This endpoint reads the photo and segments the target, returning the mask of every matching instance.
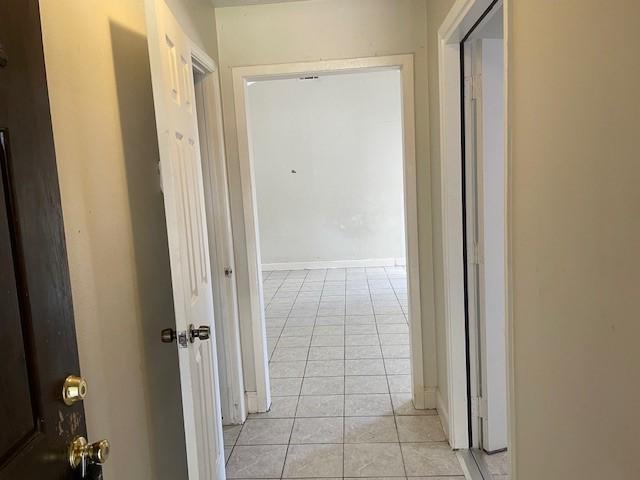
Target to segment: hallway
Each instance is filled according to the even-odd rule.
[[[410,372],[406,277],[404,267],[377,267],[318,270],[303,270],[264,272],[263,277],[273,403],[270,412],[249,417],[243,426],[224,427],[228,478],[315,478],[428,477],[435,480],[441,476],[451,480],[464,478],[457,458],[446,443],[440,420],[435,410],[415,410],[410,399]]]

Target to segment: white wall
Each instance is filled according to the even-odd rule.
[[[143,0],[44,0],[40,2],[46,67],[66,238],[81,370],[90,387],[84,404],[90,441],[106,437],[111,443],[111,455],[103,470],[106,480],[175,480],[188,478],[176,348],[159,342],[159,331],[174,323],[166,228],[158,168],[158,153],[143,5]],[[216,56],[214,9],[199,0],[172,0],[167,2],[192,36],[211,56]]]
[[[241,251],[245,242],[242,209],[242,203],[231,67],[235,66],[310,61],[412,53],[414,57],[417,185],[418,194],[421,298],[425,387],[432,389],[436,386],[436,377],[431,216],[431,172],[429,154],[429,123],[427,63],[427,2],[423,0],[308,0],[310,1],[238,7],[217,8],[216,12],[225,127],[225,137],[231,194],[234,239]],[[236,255],[236,266],[241,322],[248,324],[250,320],[247,260],[240,255]],[[247,368],[245,380],[247,390],[255,389],[251,382],[252,371]],[[253,365],[251,354],[244,349],[244,365]],[[250,335],[245,328],[241,335]],[[243,342],[251,343],[251,339],[244,338]]]
[[[511,128],[509,170],[512,189],[509,202],[511,225],[513,343],[516,470],[517,480],[556,479],[640,479],[637,442],[640,422],[639,340],[640,256],[640,168],[638,135],[640,131],[640,56],[637,49],[640,29],[640,1],[622,0],[604,3],[597,0],[564,0],[560,2],[508,1],[509,124]]]
[[[261,255],[263,264],[357,260],[370,259],[386,261],[405,256],[404,232],[401,98],[399,69],[374,72],[321,76],[312,80],[284,79],[253,82],[248,88],[248,106],[258,210]]]

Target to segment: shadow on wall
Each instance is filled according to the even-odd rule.
[[[159,158],[147,41],[146,37],[110,20],[110,28],[127,182],[137,277],[137,306],[141,325],[137,326],[144,341],[144,359],[145,377],[148,381],[146,388],[150,414],[149,419],[152,457],[155,464],[153,470],[157,479],[187,479],[187,469],[177,351],[174,346],[160,343],[160,330],[175,325],[166,227],[158,164]]]

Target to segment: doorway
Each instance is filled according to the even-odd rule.
[[[219,79],[216,65],[194,48],[192,59],[195,103],[201,155],[204,194],[211,266],[215,329],[222,418],[223,425],[236,425],[242,423],[247,415],[241,353],[237,301],[237,287],[234,274],[233,240],[232,236],[226,164],[222,128],[222,114]]]
[[[251,325],[246,326],[252,331],[253,344],[248,346],[254,352],[257,392],[253,410],[249,400],[249,411],[266,411],[271,406],[270,383],[268,368],[269,355],[264,307],[264,296],[262,272],[262,253],[260,249],[256,173],[256,158],[252,141],[252,130],[249,93],[253,83],[288,79],[298,81],[313,81],[328,75],[351,74],[384,70],[394,70],[400,73],[401,110],[402,176],[404,188],[403,196],[406,255],[406,274],[407,280],[405,308],[409,318],[409,345],[411,370],[409,398],[418,409],[424,408],[426,404],[433,405],[432,398],[425,402],[425,395],[430,396],[434,392],[426,392],[424,387],[422,353],[421,322],[411,322],[411,318],[420,318],[419,288],[419,276],[417,256],[417,219],[415,173],[415,149],[413,123],[413,58],[410,54],[386,57],[291,64],[234,68],[234,91],[236,103],[236,125],[238,133],[245,227],[246,247],[251,281],[249,287],[251,299]],[[335,271],[330,275],[342,275],[346,286],[347,269],[339,273]],[[366,263],[359,266],[341,266],[345,268],[366,268]],[[274,280],[283,274],[275,271],[270,278]],[[366,280],[366,269],[352,274],[364,274]],[[402,314],[402,302],[396,300]],[[382,265],[386,281],[391,284]],[[289,172],[293,176],[299,173]]]
[[[272,401],[280,401],[283,396],[330,394],[371,394],[373,399],[390,402],[389,394],[410,393],[408,306],[406,287],[402,155],[402,111],[400,71],[396,69],[259,80],[248,83],[247,104],[259,221],[259,241],[267,333]],[[353,388],[345,390],[345,383],[367,380],[381,384],[371,389]]]
[[[501,478],[509,473],[507,414],[506,323],[506,260],[505,240],[506,217],[504,187],[505,183],[504,118],[504,62],[503,7],[497,4],[485,12],[480,23],[470,30],[461,43],[463,57],[461,77],[463,88],[463,204],[464,218],[466,310],[469,368],[468,372],[469,432],[474,458],[485,478]]]
[[[507,111],[504,106],[508,90],[508,63],[504,55],[508,39],[503,35],[505,14],[501,0],[469,0],[454,5],[439,30],[439,57],[442,194],[446,343],[448,398],[443,408],[447,410],[451,446],[460,449],[469,449],[465,462],[480,478],[506,478],[513,474],[508,457],[514,453],[513,424],[509,415],[513,392],[510,344],[511,333],[510,298],[508,151],[505,146],[508,135]]]

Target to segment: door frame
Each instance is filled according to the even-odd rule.
[[[247,256],[251,308],[250,324],[245,326],[252,332],[253,345],[243,345],[254,350],[257,392],[256,405],[259,411],[264,411],[270,404],[268,365],[258,229],[253,158],[247,119],[247,81],[281,78],[293,78],[321,74],[331,74],[396,69],[400,71],[402,96],[404,208],[406,239],[408,294],[410,320],[410,343],[412,380],[411,384],[412,398],[417,409],[435,408],[435,390],[425,388],[420,296],[417,191],[416,178],[414,96],[413,54],[399,55],[267,65],[235,67],[232,72],[243,208],[246,250],[240,253]]]
[[[196,88],[196,107],[200,140],[206,210],[206,218],[209,235],[209,246],[214,295],[214,308],[216,312],[215,319],[219,366],[220,390],[222,412],[225,425],[243,423],[247,417],[240,337],[236,282],[234,273],[235,269],[226,160],[223,131],[221,93],[218,64],[192,41],[191,49],[193,68],[204,76]],[[197,101],[202,97],[202,105]]]
[[[446,373],[448,380],[448,403],[438,394],[438,408],[448,433],[450,445],[456,449],[469,448],[469,406],[467,386],[468,366],[465,308],[465,294],[462,183],[462,138],[464,127],[462,115],[461,52],[460,43],[468,31],[481,20],[484,13],[492,4],[493,0],[457,0],[442,24],[438,32],[439,96],[440,117],[442,218],[444,313],[446,344]],[[510,46],[511,0],[503,0],[505,30],[504,31],[505,147],[505,200],[506,315],[507,388],[508,447],[512,460],[512,475],[515,479],[517,462],[513,461],[516,455],[514,409],[514,366],[513,343],[511,231],[511,157],[509,147],[511,132],[509,121],[509,104],[510,86],[508,80],[512,62],[509,56]]]

